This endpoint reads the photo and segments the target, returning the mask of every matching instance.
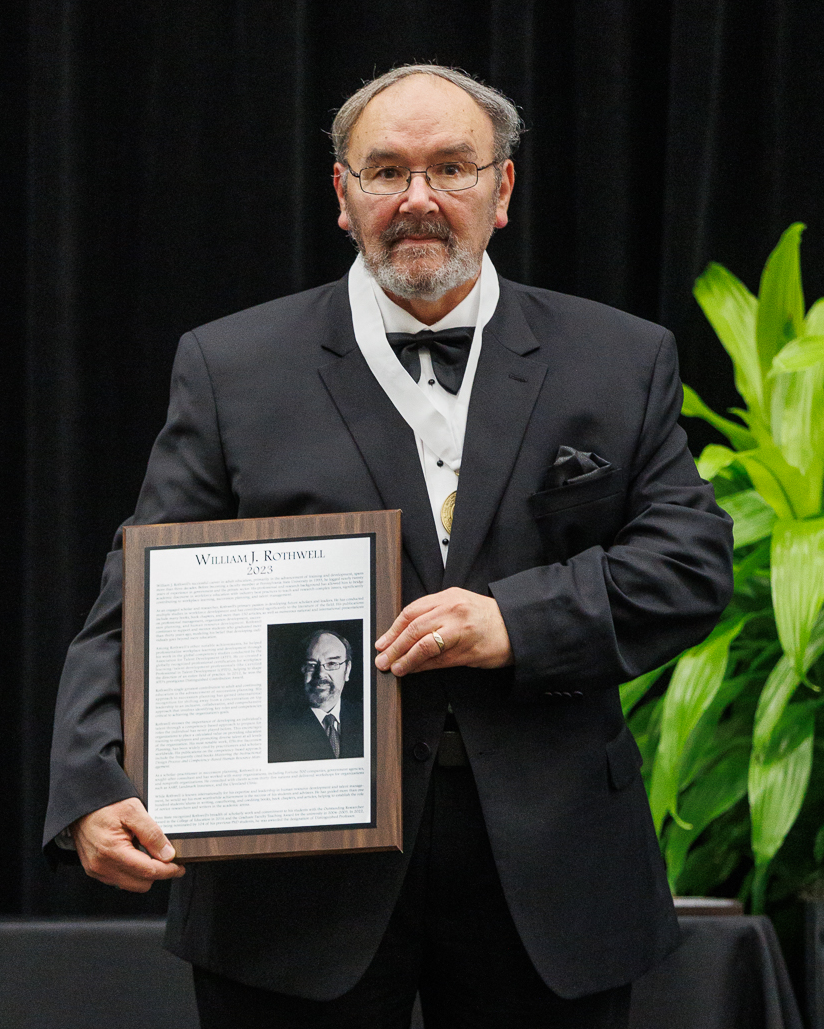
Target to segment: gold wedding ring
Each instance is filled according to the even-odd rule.
[[[439,652],[443,653],[445,646],[445,642],[438,631],[433,631],[432,634],[435,641],[439,648]]]

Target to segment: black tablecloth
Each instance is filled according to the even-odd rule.
[[[638,980],[633,989],[631,1029],[803,1029],[798,1007],[772,924],[766,917],[727,916],[723,917],[679,917],[683,940],[680,947],[655,969]]]
[[[157,919],[129,919],[39,920],[0,919],[0,1025],[23,1029],[88,1029],[91,1025],[122,1029],[144,1029],[148,1026],[196,1029],[197,1021],[189,966],[161,949],[163,922]],[[802,1029],[802,1023],[772,925],[766,917],[680,917],[683,943],[670,957],[636,983],[633,994],[631,1029]],[[418,1008],[412,1029],[423,1029]]]
[[[190,966],[161,948],[165,921],[155,918],[21,919],[0,919],[0,1028],[5,1029],[199,1029]]]

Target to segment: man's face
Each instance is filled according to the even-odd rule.
[[[432,190],[422,175],[413,176],[408,191],[390,196],[365,195],[354,177],[345,178],[345,166],[335,164],[335,185],[340,205],[339,225],[352,234],[372,274],[384,289],[408,299],[436,300],[463,282],[474,281],[480,270],[481,258],[494,228],[505,227],[514,174],[511,160],[500,165],[501,184],[498,188],[494,166],[481,172],[476,187],[454,193]],[[397,165],[419,170],[449,160],[469,160],[481,167],[494,159],[492,120],[464,90],[439,77],[414,74],[396,83],[371,100],[352,129],[347,164],[356,171],[368,165]]]
[[[304,666],[304,691],[310,706],[329,711],[335,706],[349,677],[352,663],[346,660],[346,647],[336,636],[324,633],[307,651]]]

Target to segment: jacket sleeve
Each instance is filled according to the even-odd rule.
[[[84,627],[69,648],[58,693],[51,756],[51,785],[44,835],[49,858],[61,856],[51,841],[76,819],[96,809],[140,793],[122,770],[121,675],[121,627],[123,576],[122,527],[118,531],[104,567],[101,591]],[[145,524],[235,517],[236,501],[231,492],[223,458],[219,421],[208,371],[195,335],[190,333],[182,338],[175,361],[167,421],[153,448],[135,514],[127,523]]]
[[[527,700],[554,691],[573,693],[617,685],[665,662],[709,634],[732,593],[732,520],[715,503],[713,488],[699,477],[682,428],[677,423],[683,395],[678,373],[675,341],[668,331],[662,338],[650,380],[646,408],[628,479],[624,524],[610,547],[593,546],[561,562],[531,568],[489,584],[508,629],[515,660],[515,698]]]

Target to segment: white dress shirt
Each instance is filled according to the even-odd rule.
[[[338,701],[332,709],[328,711],[319,707],[315,707],[310,705],[310,709],[326,732],[324,720],[329,713],[334,716],[337,726],[340,727],[341,698],[339,697]]]
[[[441,549],[442,559],[446,564],[450,534],[441,521],[441,509],[448,496],[457,489],[469,401],[482,345],[482,331],[496,309],[499,296],[498,277],[490,258],[484,252],[481,274],[467,297],[436,324],[427,326],[392,301],[378,285],[359,256],[349,273],[349,296],[356,341],[373,374],[393,404],[415,433],[419,456]],[[428,348],[420,347],[421,377],[417,384],[397,358],[386,338],[386,332],[419,332],[426,329],[435,330],[474,325],[475,331],[460,390],[455,396],[443,388],[434,377]]]

